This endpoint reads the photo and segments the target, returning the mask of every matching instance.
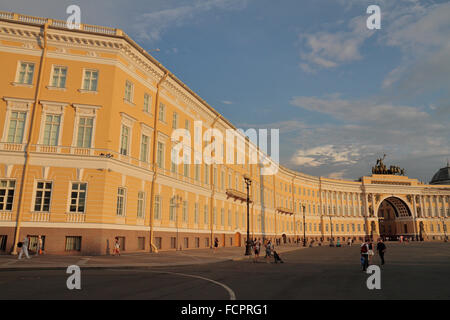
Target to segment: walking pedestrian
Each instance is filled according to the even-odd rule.
[[[273,253],[274,259],[274,263],[276,263],[281,262],[279,263],[284,263],[284,262],[276,251],[274,249]]]
[[[259,239],[257,241],[255,238],[254,252],[255,256],[254,257],[254,262],[256,263],[259,257],[260,250],[261,246],[261,243]]]
[[[39,235],[38,238],[37,242],[37,246],[35,255],[37,256],[41,254],[42,254],[42,245],[43,243],[41,235]]]
[[[214,241],[214,253],[215,253],[218,247],[219,243],[219,241],[217,237],[216,237]]]
[[[265,258],[267,262],[267,258],[270,258],[272,255],[273,246],[270,240],[269,240],[266,245],[266,253]]]
[[[364,271],[366,271],[368,267],[369,263],[369,259],[368,255],[369,251],[369,246],[368,242],[369,242],[366,238],[366,241],[362,243],[361,247],[360,248],[361,258],[361,262],[363,270]]]
[[[28,253],[28,249],[29,241],[30,240],[28,236],[26,236],[21,244],[21,250],[18,257],[19,260],[22,259],[22,256],[24,253],[28,260],[30,257]]]
[[[113,253],[114,256],[117,255],[121,256],[120,255],[120,243],[118,237],[115,237],[115,239]]]
[[[378,240],[377,247],[377,251],[380,257],[381,261],[381,265],[384,265],[385,263],[384,256],[386,249],[387,249],[385,244],[384,244],[382,239],[380,237]]]
[[[372,257],[374,256],[373,245],[371,240],[368,240],[368,262],[370,265]]]

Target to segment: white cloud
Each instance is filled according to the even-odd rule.
[[[329,115],[337,119],[345,121],[378,123],[379,124],[392,122],[393,119],[398,122],[425,121],[429,120],[429,114],[416,107],[388,104],[390,103],[376,103],[370,99],[364,100],[348,100],[342,99],[335,95],[323,98],[302,96],[293,98],[290,102],[293,105],[307,110]]]
[[[291,160],[294,165],[316,167],[323,165],[340,164],[350,165],[348,164],[356,164],[360,157],[360,153],[358,149],[351,146],[344,146],[324,145],[306,149],[301,149],[296,152]]]
[[[227,105],[231,105],[234,103],[232,101],[224,100],[220,102],[222,102],[222,103]]]
[[[305,71],[310,72],[318,68],[334,68],[344,63],[362,59],[360,49],[365,40],[373,35],[374,31],[368,30],[365,25],[366,17],[362,16],[358,16],[350,20],[347,27],[348,31],[328,32],[302,33],[298,36],[302,44],[300,55],[302,62],[299,66]]]
[[[249,0],[200,0],[188,5],[181,6],[163,9],[156,11],[141,14],[138,18],[134,28],[138,38],[148,40],[159,40],[164,32],[170,28],[175,27],[180,27],[194,21],[196,17],[211,11],[215,10],[230,11],[241,10],[246,7]]]

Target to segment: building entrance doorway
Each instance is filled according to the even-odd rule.
[[[399,236],[408,237],[415,236],[415,232],[411,213],[407,204],[402,200],[396,197],[388,197],[380,205],[378,210],[379,228],[380,236],[387,240],[397,240]]]

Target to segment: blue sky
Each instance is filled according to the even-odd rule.
[[[280,128],[280,162],[286,166],[313,175],[352,179],[368,174],[377,157],[387,154],[386,162],[406,168],[408,175],[426,181],[445,163],[450,154],[450,3],[446,1],[393,0],[285,0],[279,1],[257,0],[199,0],[193,1],[151,0],[118,1],[0,0],[0,10],[63,19],[67,19],[66,7],[71,4],[80,5],[82,12],[82,22],[121,28],[147,50],[161,49],[151,54],[239,128]],[[367,7],[374,4],[381,6],[381,30],[366,29]]]

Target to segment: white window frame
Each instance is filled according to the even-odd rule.
[[[5,191],[4,200],[3,205],[4,203],[4,208],[0,210],[0,212],[12,212],[14,209],[14,202],[16,195],[16,189],[17,183],[16,179],[0,179],[0,181],[6,181],[6,187],[4,187]],[[10,190],[14,190],[14,193],[11,206],[11,209],[6,209],[7,202],[8,196],[8,191]],[[14,186],[13,188],[9,186],[9,185],[11,181],[14,181]]]
[[[158,132],[157,138],[156,153],[157,151],[156,158],[156,166],[161,169],[164,170],[165,170],[166,166],[165,167],[166,155],[166,150],[167,142],[169,138],[168,136],[161,132]],[[163,147],[162,153],[161,166],[158,166],[158,143],[161,143]]]
[[[126,217],[127,196],[127,188],[122,186],[118,186],[120,187],[117,187],[116,198],[116,217]],[[120,216],[118,213],[118,205],[119,193],[119,189],[123,189],[124,190],[123,201],[122,213]]]
[[[143,108],[143,112],[144,112],[150,115],[151,114],[152,100],[152,95],[148,94],[149,93],[144,93],[144,99]],[[147,110],[145,109],[146,99],[147,98],[148,98],[147,105]]]
[[[88,183],[84,181],[70,181],[69,184],[69,193],[66,212],[72,214],[86,214],[87,202],[88,187]],[[83,212],[75,211],[70,211],[71,207],[72,193],[73,184],[76,184],[74,183],[81,184],[86,184],[85,197],[84,211]],[[76,205],[78,210],[78,201],[79,199],[77,197],[77,203]]]
[[[160,220],[162,219],[161,215],[162,209],[162,197],[159,195],[155,195],[154,202],[155,203],[154,208],[154,212],[152,213],[155,220]]]
[[[165,124],[166,124],[166,110],[167,112],[166,104],[162,102],[159,102],[158,110],[158,114],[157,116],[159,121],[160,121]],[[162,118],[161,116],[162,113]]]
[[[119,138],[119,142],[118,153],[120,157],[131,157],[132,149],[131,151],[132,146],[133,128],[134,124],[136,121],[136,119],[130,116],[125,113],[122,112],[120,113],[121,117],[121,126]],[[124,156],[121,152],[122,137],[123,129],[124,126],[129,128],[129,138],[127,142],[127,154],[125,155]]]
[[[149,126],[142,122],[140,123],[141,129],[140,145],[139,160],[142,162],[144,162],[144,161],[141,160],[142,152],[142,143],[143,137],[144,135],[148,137],[148,151],[146,156],[147,162],[146,160],[145,163],[149,163],[151,154],[151,152],[152,138],[154,130]]]
[[[19,86],[23,86],[32,87],[34,84],[34,80],[36,72],[36,64],[35,62],[19,60],[17,64],[15,80],[14,79],[13,85]],[[32,79],[31,83],[23,83],[19,82],[20,70],[22,64],[34,65],[33,66],[33,72]]]
[[[134,84],[132,81],[126,80],[125,84],[124,101],[129,103],[133,104],[134,98]],[[129,85],[130,87],[130,91],[128,92],[128,87]],[[126,94],[129,93],[129,98]]]
[[[82,147],[77,147],[77,143],[79,126],[79,122],[81,117],[93,117],[93,124],[91,140],[90,153],[92,155],[95,147],[95,138],[97,118],[98,110],[103,106],[92,105],[76,104],[72,104],[75,108],[76,114],[75,112],[74,131],[72,142],[72,148],[71,152],[73,153],[74,149],[87,149]]]
[[[63,65],[52,65],[52,70],[50,76],[49,83],[47,88],[50,89],[57,89],[61,90],[66,89],[67,84],[68,72],[68,67]],[[66,71],[64,87],[62,87],[58,85],[57,86],[53,85],[53,80],[54,76],[55,68],[64,68]],[[58,78],[59,82],[61,78]]]
[[[51,213],[52,206],[52,202],[54,187],[54,181],[50,180],[40,179],[34,181],[33,196],[31,204],[31,212],[34,212]],[[50,191],[49,210],[47,211],[37,211],[35,210],[36,198],[36,194],[38,190],[37,184],[41,182],[45,184],[46,183],[51,183],[52,185]]]
[[[98,69],[83,68],[83,74],[81,83],[80,92],[89,92],[96,93],[98,92],[99,82],[99,75],[100,73]],[[97,72],[97,81],[95,90],[92,90],[91,87],[91,81],[90,84],[90,88],[84,88],[84,84],[86,76],[86,72],[88,71],[93,72]]]
[[[25,122],[24,126],[24,130],[21,143],[22,144],[27,141],[26,136],[27,138],[28,132],[30,119],[30,111],[31,107],[35,100],[21,99],[5,97],[2,99],[5,100],[7,104],[6,110],[5,121],[3,131],[2,142],[7,143],[8,134],[9,130],[11,114],[13,112],[25,112],[26,114]],[[16,144],[15,142],[10,144]]]
[[[144,191],[139,191],[138,194],[137,212],[137,218],[140,219],[145,219],[146,203],[146,192]],[[142,200],[142,206],[141,211],[142,209],[142,213],[140,216],[139,207],[140,203]],[[141,200],[140,195],[142,195],[142,199]]]
[[[38,143],[40,146],[40,148],[56,147],[58,152],[60,152],[60,147],[62,144],[62,139],[64,127],[64,118],[66,103],[49,101],[40,101],[43,107],[41,117],[41,123],[39,136]],[[60,115],[60,125],[58,135],[58,140],[56,146],[50,146],[44,145],[44,141],[45,125],[47,115]]]

